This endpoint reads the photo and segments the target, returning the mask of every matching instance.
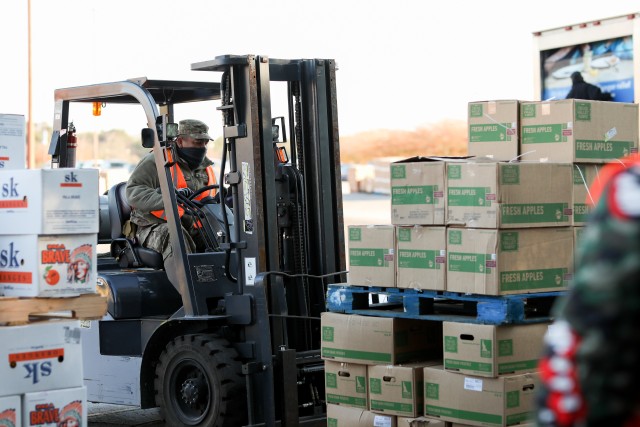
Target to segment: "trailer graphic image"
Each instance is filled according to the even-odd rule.
[[[122,226],[132,213],[125,196],[126,183],[116,183],[101,197],[99,242],[110,249],[98,259],[98,290],[108,299],[108,313],[102,320],[83,322],[84,375],[89,401],[160,408],[168,426],[326,426],[324,366],[320,356],[320,315],[325,309],[325,295],[329,283],[346,282],[336,90],[334,60],[316,59],[283,60],[253,55],[228,55],[190,65],[205,81],[196,82],[137,79],[56,90],[53,134],[49,150],[54,168],[76,168],[75,124],[70,121],[70,106],[95,103],[106,107],[124,104],[141,106],[147,123],[140,133],[142,146],[153,151],[173,253],[165,266],[161,255],[122,235]],[[223,123],[223,143],[217,189],[222,197],[196,200],[197,194],[186,199],[177,193],[172,179],[178,122],[174,109],[182,105],[213,100]],[[177,206],[199,219],[207,251],[187,254]],[[286,89],[284,106],[276,106],[271,95],[274,84]]]

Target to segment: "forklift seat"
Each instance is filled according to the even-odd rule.
[[[126,188],[126,182],[120,182],[112,187],[108,192],[108,200],[109,214],[111,226],[111,254],[122,268],[141,267],[149,267],[155,269],[162,269],[164,266],[162,255],[158,252],[152,249],[146,248],[140,245],[134,240],[130,239],[123,235],[122,229],[126,221],[130,219],[131,211],[131,207],[127,201],[125,192]]]

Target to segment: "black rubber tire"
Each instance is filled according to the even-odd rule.
[[[246,399],[244,379],[241,374],[241,367],[237,353],[226,340],[214,335],[185,335],[174,338],[166,347],[162,353],[155,371],[156,404],[159,406],[167,426],[236,427],[244,425],[246,417]]]

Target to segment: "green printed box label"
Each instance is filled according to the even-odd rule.
[[[322,356],[329,359],[338,358],[350,359],[356,361],[371,361],[385,363],[391,363],[391,354],[387,353],[373,352],[356,350],[342,349],[338,348],[322,347]]]
[[[484,425],[489,424],[491,425],[502,426],[503,420],[502,416],[497,414],[493,414],[462,410],[458,409],[442,407],[427,404],[425,407],[425,415],[445,416],[462,420],[483,423],[478,425]]]
[[[472,371],[477,372],[488,373],[492,372],[493,365],[490,363],[477,362],[473,361],[452,359],[448,358],[444,360],[444,364],[445,368],[449,369],[460,370]]]
[[[522,110],[522,118],[535,118],[536,116],[536,104],[525,104],[521,106]]]
[[[462,176],[461,165],[447,165],[447,175],[448,179],[461,179]]]
[[[508,165],[501,165],[500,170],[500,176],[501,184],[508,185],[516,185],[520,184],[520,169],[519,165],[510,164]]]
[[[361,236],[362,230],[359,228],[350,228],[349,231],[349,240],[352,241],[361,241]]]
[[[469,143],[496,142],[504,142],[511,141],[511,136],[509,130],[511,127],[511,123],[490,123],[486,124],[474,124],[469,126]]]
[[[391,411],[403,413],[408,415],[413,413],[413,405],[411,404],[393,402],[377,400],[371,400],[371,410],[382,411]]]
[[[487,267],[487,261],[491,261],[491,256],[484,254],[450,252],[448,258],[448,271],[453,272],[490,274],[492,269]]]
[[[432,205],[438,203],[438,198],[434,197],[434,194],[437,190],[437,186],[431,185],[425,186],[393,186],[391,189],[391,201],[392,205]]]
[[[591,140],[575,140],[575,157],[578,159],[617,159],[629,155],[632,151],[634,144],[630,141],[617,141]]]
[[[435,383],[425,383],[425,395],[427,398],[435,400],[439,400],[439,384]]]
[[[447,193],[448,197],[447,201],[448,201],[449,206],[477,207],[487,207],[491,206],[491,200],[495,200],[495,193],[492,193],[490,188],[484,187],[449,187]]]
[[[592,210],[591,206],[584,203],[574,204],[574,209],[573,213],[575,222],[587,222],[590,214]]]
[[[570,129],[567,129],[565,124],[545,124],[543,125],[535,125],[523,126],[522,129],[521,142],[524,144],[558,143],[567,141],[567,136],[571,135]]]
[[[528,422],[532,419],[534,418],[533,413],[529,412],[525,412],[525,413],[514,414],[506,416],[506,425],[510,426],[519,424],[523,424]]]
[[[328,403],[340,404],[344,404],[348,405],[362,408],[366,408],[366,399],[362,398],[340,395],[336,394],[328,393],[326,395],[326,399]]]
[[[413,384],[409,381],[402,381],[402,398],[409,399],[413,398],[412,385]]]
[[[483,104],[470,104],[469,107],[469,116],[473,118],[479,117],[483,117]]]
[[[322,340],[326,342],[333,342],[334,340],[334,327],[324,326],[322,329]]]
[[[380,394],[382,393],[381,384],[381,379],[377,378],[370,378],[369,381],[370,384],[369,391],[372,394]]]
[[[591,104],[589,103],[575,102],[575,115],[576,121],[591,121]]]
[[[359,393],[366,393],[366,382],[365,377],[361,376],[356,376],[356,392]]]
[[[449,230],[448,239],[448,243],[452,245],[461,245],[462,243],[462,231],[460,230],[455,230],[451,229]]]
[[[398,240],[402,242],[411,242],[411,237],[412,233],[410,228],[398,228],[397,233],[398,231]]]
[[[507,374],[516,372],[521,371],[531,372],[537,370],[539,362],[536,358],[532,360],[528,360],[512,362],[504,363],[498,365],[498,375]]]
[[[480,342],[480,357],[485,358],[492,358],[493,356],[493,344],[492,340],[485,339],[481,339]]]
[[[515,408],[520,406],[520,396],[519,391],[515,390],[516,391],[511,391],[506,393],[506,404],[507,408]]]
[[[350,262],[350,266],[363,267],[388,267],[390,264],[385,255],[389,254],[387,250],[376,248],[353,248],[349,250]]]
[[[457,353],[458,351],[458,340],[456,336],[445,336],[444,338],[444,342],[445,352],[450,353]]]
[[[335,418],[328,418],[327,425],[327,427],[338,427],[338,420]]]
[[[337,388],[337,375],[334,373],[326,373],[325,378],[325,384],[327,388]]]
[[[498,353],[500,357],[511,356],[513,356],[513,340],[511,339],[505,339],[503,340],[499,340],[498,343]]]
[[[530,204],[504,204],[501,206],[502,224],[541,223],[560,223],[569,221],[568,215],[572,213],[567,203],[534,203]]]
[[[397,254],[398,260],[398,268],[432,269],[440,269],[440,264],[436,263],[436,250],[411,250],[399,249]]]
[[[582,165],[578,165],[574,164],[573,175],[573,181],[574,185],[581,185],[587,186],[586,181],[586,167]]]
[[[529,290],[547,288],[561,288],[567,286],[567,280],[568,272],[566,268],[553,268],[549,269],[513,271],[502,272],[500,275],[500,291],[510,291]]]
[[[500,232],[500,247],[501,251],[505,252],[509,252],[518,251],[519,247],[519,232]]]
[[[406,166],[404,165],[391,165],[391,179],[406,179]]]

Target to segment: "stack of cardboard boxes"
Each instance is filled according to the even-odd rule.
[[[588,191],[603,164],[638,150],[638,105],[632,104],[569,100],[545,102],[508,101],[470,102],[469,107],[469,158],[416,157],[396,162],[390,166],[392,225],[349,226],[348,235],[350,263],[348,285],[438,291],[495,296],[560,291],[565,290],[573,274],[575,244],[589,213]],[[343,351],[333,349],[323,334],[323,356],[327,361],[327,395],[331,397],[333,384],[367,374],[367,391],[362,386],[359,400],[336,398],[333,404],[358,406],[378,414],[431,417],[455,426],[489,426],[526,425],[533,408],[537,364],[548,323],[513,325],[484,325],[460,322],[435,322],[424,321],[433,336],[442,333],[443,347],[439,365],[423,352],[418,359],[432,361],[416,365],[386,358],[355,372],[348,360],[335,359],[336,354],[349,354],[356,336],[346,341]],[[422,408],[408,415],[397,410],[416,408],[415,401],[390,403],[378,395],[395,381],[396,389],[406,391],[405,382],[417,390],[416,384],[423,383]],[[356,315],[324,314],[322,321],[323,331],[331,324],[348,329]],[[370,334],[383,328],[374,328],[357,336],[367,337],[368,353],[376,353],[380,340]],[[390,318],[388,322],[408,321]]]
[[[18,298],[46,298],[73,297],[96,292],[97,235],[99,226],[98,193],[98,171],[87,169],[53,169],[47,170],[25,169],[25,149],[26,145],[24,116],[0,114],[0,296],[0,302],[10,304]],[[86,389],[83,384],[83,369],[80,336],[80,320],[43,320],[18,326],[0,325],[0,339],[4,344],[0,350],[0,424],[31,426],[87,425]]]

